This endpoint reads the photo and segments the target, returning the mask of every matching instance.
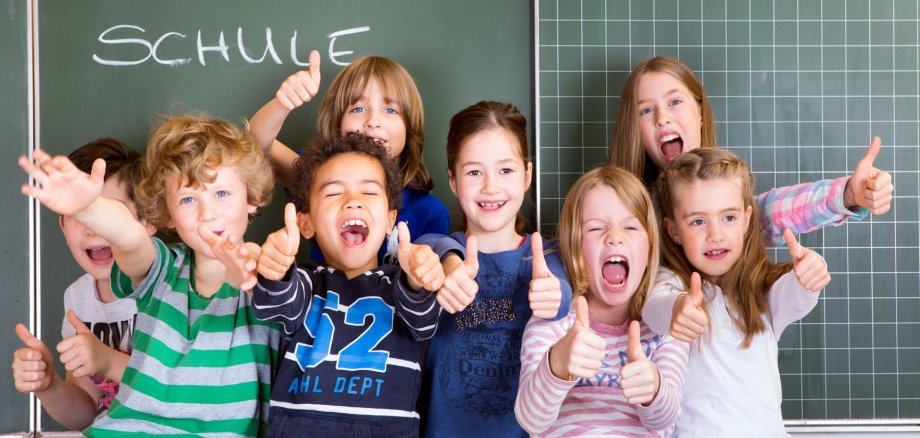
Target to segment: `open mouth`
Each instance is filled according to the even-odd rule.
[[[360,219],[351,219],[346,221],[340,228],[340,234],[347,245],[353,247],[362,245],[366,241],[369,231],[366,222]]]
[[[711,250],[704,252],[704,256],[709,259],[716,260],[723,258],[730,251],[727,249],[721,248],[717,249]]]
[[[505,205],[507,201],[489,201],[487,202],[477,202],[477,204],[481,209],[491,211],[497,210],[501,208]]]
[[[667,134],[660,139],[660,149],[664,158],[667,162],[671,161],[683,152],[683,140],[678,134]]]
[[[607,285],[614,289],[623,289],[625,286],[628,278],[629,270],[629,265],[625,258],[618,256],[612,256],[606,260],[602,267],[602,276]]]
[[[87,255],[92,262],[98,264],[105,264],[109,263],[113,260],[113,256],[112,252],[111,247],[107,246],[100,246],[98,247],[92,247],[85,250]]]

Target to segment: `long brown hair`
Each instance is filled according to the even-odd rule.
[[[424,110],[420,94],[412,77],[401,65],[385,57],[373,56],[363,56],[350,64],[338,74],[331,84],[321,103],[318,116],[318,134],[322,137],[331,138],[340,133],[342,119],[349,107],[359,100],[367,84],[373,77],[383,90],[385,101],[397,104],[406,129],[406,143],[398,159],[399,169],[403,177],[403,185],[425,192],[430,192],[434,185],[424,162]]]
[[[581,176],[571,187],[566,197],[560,215],[558,228],[560,251],[574,296],[588,294],[589,282],[581,245],[583,226],[583,211],[584,201],[589,191],[598,186],[607,186],[615,190],[617,194],[626,206],[642,225],[648,235],[649,251],[649,259],[646,269],[638,286],[630,301],[629,319],[641,320],[642,307],[654,283],[659,264],[658,226],[653,205],[648,192],[641,180],[624,169],[607,165],[596,168]]]
[[[702,120],[700,148],[717,147],[717,138],[712,107],[705,89],[690,67],[677,59],[665,56],[657,56],[642,61],[633,69],[624,86],[622,91],[609,151],[608,164],[624,168],[645,181],[649,187],[654,182],[660,170],[648,156],[642,143],[638,104],[638,83],[644,75],[650,73],[667,73],[679,80],[690,92],[699,106]]]
[[[451,118],[447,139],[446,151],[448,179],[454,180],[457,171],[456,167],[458,158],[463,145],[468,139],[478,133],[492,129],[501,129],[517,140],[519,156],[526,165],[529,163],[526,130],[526,119],[520,111],[513,105],[509,103],[490,101],[481,101],[463,109]],[[519,233],[523,231],[527,221],[519,210],[515,223],[515,231]],[[467,225],[466,218],[461,209],[461,230],[465,230]]]
[[[677,204],[676,193],[678,187],[683,184],[691,184],[695,181],[725,180],[730,183],[739,182],[744,205],[753,209],[744,238],[744,246],[737,262],[716,281],[701,274],[702,279],[720,287],[728,304],[730,315],[735,326],[746,335],[742,347],[747,348],[756,334],[765,330],[762,314],[767,311],[765,295],[779,277],[793,268],[790,263],[771,263],[767,258],[765,247],[760,237],[761,231],[759,213],[753,192],[754,177],[743,161],[730,151],[714,148],[700,148],[680,154],[661,174],[652,188],[658,212],[660,229],[666,230],[665,220],[675,221],[674,210]],[[689,285],[691,273],[699,270],[692,266],[683,250],[672,239],[666,238],[661,240],[663,264],[675,272],[683,281],[685,285]]]

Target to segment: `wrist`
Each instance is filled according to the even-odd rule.
[[[847,181],[844,188],[843,195],[843,204],[846,209],[851,209],[858,206],[853,191],[852,184],[852,176]]]

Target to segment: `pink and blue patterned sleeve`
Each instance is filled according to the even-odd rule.
[[[846,208],[843,203],[844,190],[849,176],[833,179],[829,179],[772,189],[758,196],[757,201],[761,216],[763,241],[768,246],[779,246],[783,244],[783,230],[787,228],[798,234],[810,232],[826,226],[838,226],[850,218],[861,220],[868,214],[868,210],[862,207],[855,211]]]

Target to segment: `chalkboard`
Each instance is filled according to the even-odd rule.
[[[112,135],[141,150],[157,115],[195,110],[237,121],[247,118],[272,97],[282,81],[305,64],[310,48],[322,51],[322,93],[344,64],[368,53],[389,57],[406,67],[418,84],[426,109],[426,163],[436,183],[435,194],[452,208],[455,203],[446,182],[444,145],[450,116],[464,107],[485,98],[514,102],[531,119],[533,10],[530,1],[447,0],[225,1],[54,0],[37,2],[38,110],[38,144],[54,153],[65,153],[94,138]],[[45,210],[41,220],[42,328],[50,346],[60,341],[63,290],[82,273],[70,257],[54,216]],[[292,114],[279,137],[293,147],[302,146],[315,131],[316,105],[310,103]],[[23,231],[4,236],[24,240],[7,245],[3,256],[17,262],[4,264],[5,279],[28,272],[20,260],[25,249],[25,218],[8,228]],[[260,241],[280,226],[281,204],[278,200],[250,228],[249,239]],[[4,201],[26,204],[17,191],[25,176],[13,168],[3,174],[10,180]],[[26,310],[8,305],[2,311],[8,326],[25,318]],[[2,396],[20,410],[28,399],[9,388]],[[25,303],[27,286],[22,285],[6,295]],[[18,420],[1,426],[0,431],[20,431],[26,427]],[[23,35],[3,39],[4,43],[27,46]],[[6,138],[17,147],[15,156],[25,149],[27,142]],[[45,430],[61,428],[45,416]],[[4,346],[16,347],[15,339],[4,337]],[[22,105],[26,97],[2,99]],[[5,373],[1,385],[10,385],[11,379]],[[25,84],[18,76],[9,83]]]
[[[30,431],[28,398],[16,392],[9,369],[13,351],[19,347],[13,328],[15,321],[29,324],[30,306],[30,262],[31,258],[29,229],[30,211],[29,202],[19,194],[19,186],[25,181],[16,163],[17,157],[28,151],[30,144],[31,122],[29,102],[29,1],[11,1],[5,3],[4,12],[0,18],[0,58],[3,62],[0,71],[0,115],[0,130],[3,134],[4,143],[0,169],[3,208],[0,214],[0,227],[3,231],[0,235],[0,264],[3,270],[3,304],[0,308],[3,334],[0,338],[0,361],[4,371],[0,383],[0,431]]]
[[[883,149],[875,165],[891,172],[895,182],[895,200],[890,213],[803,236],[801,242],[825,255],[833,278],[815,309],[802,322],[787,329],[780,341],[780,367],[783,385],[783,414],[786,419],[920,419],[920,225],[918,221],[920,114],[918,54],[918,0],[825,0],[821,1],[769,0],[628,0],[540,1],[538,5],[537,53],[539,213],[544,230],[553,230],[567,189],[586,169],[605,162],[621,89],[632,67],[641,60],[658,54],[675,56],[694,68],[713,102],[720,144],[741,155],[756,172],[758,190],[850,174],[874,135],[883,137]]]

